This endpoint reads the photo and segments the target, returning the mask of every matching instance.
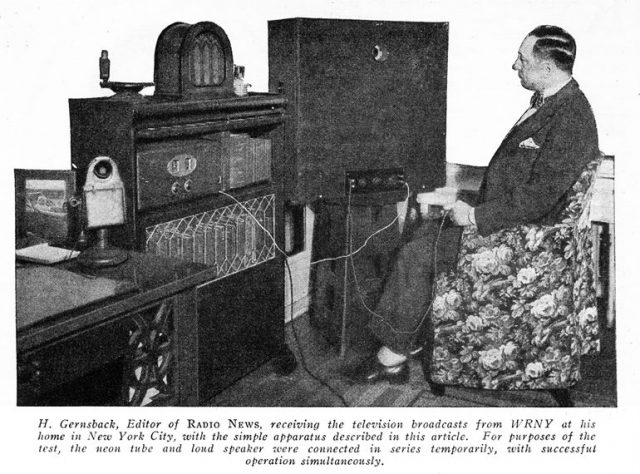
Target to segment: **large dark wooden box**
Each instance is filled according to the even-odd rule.
[[[294,18],[269,22],[269,87],[272,92],[282,92],[288,100],[285,181],[289,199],[301,202],[312,201],[318,197],[339,197],[345,195],[345,171],[402,167],[406,178],[412,189],[431,189],[445,185],[445,161],[448,31],[448,23],[395,22]]]

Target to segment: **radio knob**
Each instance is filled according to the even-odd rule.
[[[191,192],[192,190],[192,182],[191,180],[187,180],[184,184],[184,188],[186,192]]]
[[[172,194],[177,195],[179,191],[180,187],[179,183],[178,182],[174,182],[171,187],[171,190]]]

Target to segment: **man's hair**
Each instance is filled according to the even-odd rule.
[[[535,37],[536,41],[533,47],[533,55],[539,59],[548,59],[553,61],[558,68],[570,74],[572,74],[576,53],[576,44],[574,39],[570,34],[560,27],[548,25],[541,25],[532,30],[528,35]]]

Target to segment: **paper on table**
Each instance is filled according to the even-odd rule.
[[[80,252],[58,247],[53,247],[46,243],[40,244],[16,250],[16,256],[20,259],[37,263],[46,264],[54,264],[77,257]]]

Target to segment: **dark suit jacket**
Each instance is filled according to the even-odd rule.
[[[596,124],[590,105],[574,79],[549,98],[539,110],[509,132],[494,155],[485,172],[475,213],[479,234],[484,235],[522,223],[535,223],[552,224],[556,222],[566,202],[566,196],[586,165],[599,155],[599,151]],[[528,148],[524,142],[533,143]]]

